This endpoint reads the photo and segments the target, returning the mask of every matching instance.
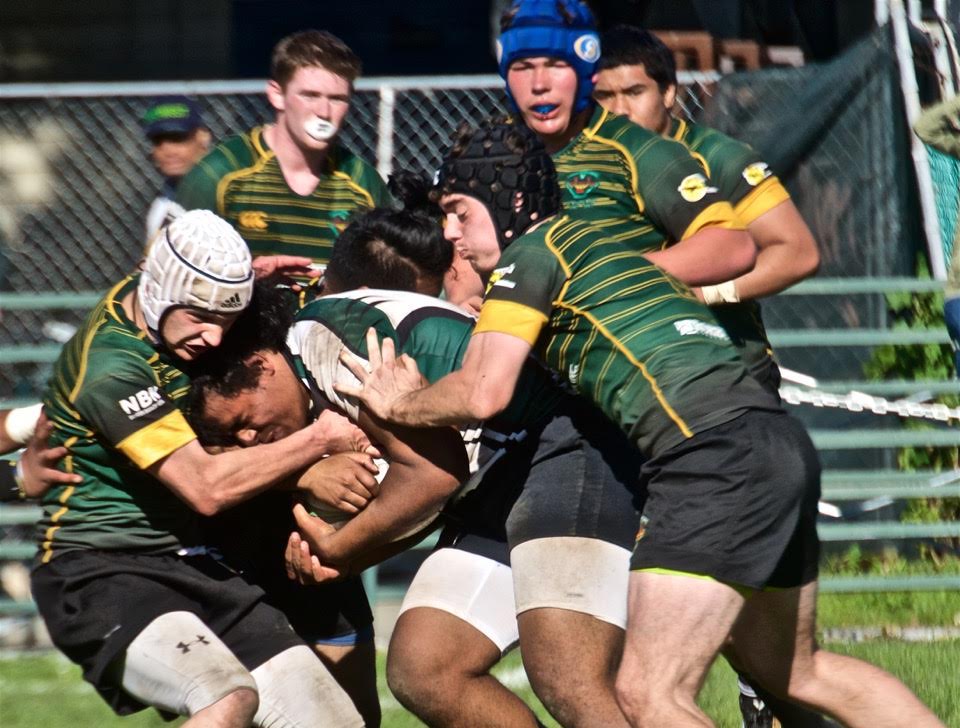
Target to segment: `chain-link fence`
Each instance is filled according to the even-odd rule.
[[[0,256],[0,290],[20,292],[103,290],[136,266],[144,245],[144,215],[161,182],[151,165],[140,119],[153,97],[167,93],[193,93],[216,140],[271,120],[272,113],[259,82],[201,84],[109,84],[32,87],[0,86]],[[440,77],[431,79],[367,80],[360,81],[342,139],[352,150],[375,163],[383,175],[399,167],[432,175],[454,130],[461,122],[475,120],[506,109],[499,77]],[[0,344],[42,344],[57,340],[81,319],[82,311],[4,311],[0,320]],[[0,398],[32,397],[42,388],[48,369],[32,362],[4,366],[0,372]],[[689,74],[683,78],[683,108],[700,110],[716,75]]]

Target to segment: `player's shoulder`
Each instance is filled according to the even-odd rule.
[[[197,171],[212,179],[219,179],[234,172],[253,167],[272,154],[263,142],[260,128],[256,128],[251,131],[226,138],[215,146],[196,166]]]
[[[591,126],[585,130],[585,134],[590,137],[613,142],[621,147],[635,159],[644,156],[674,156],[679,153],[686,154],[685,148],[681,144],[663,137],[631,121],[626,117],[615,114],[604,109],[593,117]]]
[[[349,175],[355,179],[366,177],[372,174],[378,176],[375,167],[349,148],[341,144],[337,144],[336,150],[333,161],[336,169]]]
[[[685,121],[681,121],[679,125],[680,139],[690,148],[709,158],[708,154],[720,154],[737,157],[757,157],[757,153],[750,145],[712,127]]]

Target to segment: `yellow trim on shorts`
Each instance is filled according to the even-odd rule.
[[[117,444],[116,448],[129,458],[141,469],[145,469],[192,441],[196,439],[196,435],[180,410],[173,410],[164,416],[132,434]]]
[[[693,572],[689,572],[658,567],[650,567],[632,570],[638,573],[647,573],[664,575],[669,576],[680,576],[693,578],[710,581],[722,584],[733,589],[746,598],[752,595],[758,591],[757,589],[718,579],[712,575]]]

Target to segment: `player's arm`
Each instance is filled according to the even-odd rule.
[[[359,424],[372,439],[376,439],[390,464],[377,496],[357,515],[338,530],[332,532],[318,519],[312,518],[299,506],[296,510],[298,525],[311,550],[324,565],[338,567],[360,559],[365,564],[377,560],[377,550],[403,537],[419,530],[425,520],[436,514],[457,486],[468,477],[468,464],[462,438],[454,428],[412,428],[380,420],[361,408]]]
[[[675,278],[692,287],[704,286],[727,281],[753,269],[758,256],[757,246],[749,233],[744,230],[728,229],[716,226],[707,226],[688,237],[664,249],[647,253],[643,256]]]
[[[649,260],[674,277],[690,286],[699,286],[724,282],[750,271],[756,259],[756,245],[730,203],[706,175],[700,164],[681,144],[667,140],[658,140],[652,149],[635,157],[638,173],[638,195],[646,202],[645,212],[667,239],[678,241],[666,248],[645,254]]]
[[[753,271],[732,279],[734,300],[754,299],[775,294],[814,274],[819,267],[820,259],[817,244],[812,233],[792,201],[787,199],[748,223],[748,230],[759,248]]]
[[[41,414],[41,404],[36,404],[19,408],[0,410],[0,455],[12,452],[26,445],[33,435]]]
[[[318,419],[306,427],[276,442],[212,454],[201,446],[195,436],[184,444],[149,465],[146,469],[173,491],[192,508],[203,515],[213,515],[271,487],[282,479],[311,465],[323,455],[338,449],[328,421],[322,414]],[[192,432],[181,414],[182,426]],[[179,427],[175,415],[170,427]]]
[[[357,361],[344,357],[344,362],[360,381],[360,386],[340,385],[337,389],[344,395],[357,397],[372,413],[385,420],[415,427],[456,425],[488,419],[504,410],[511,400],[524,363],[531,350],[531,343],[513,335],[494,331],[475,333],[469,342],[461,368],[427,386],[412,358],[406,355],[396,358],[392,340],[377,341],[375,330],[368,331],[369,372]]]

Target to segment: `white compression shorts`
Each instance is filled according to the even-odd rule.
[[[413,579],[400,608],[400,613],[419,607],[428,607],[447,612],[465,621],[492,641],[503,654],[518,642],[519,637],[514,605],[513,584],[510,568],[492,559],[455,548],[442,548],[432,553],[423,563]]]

